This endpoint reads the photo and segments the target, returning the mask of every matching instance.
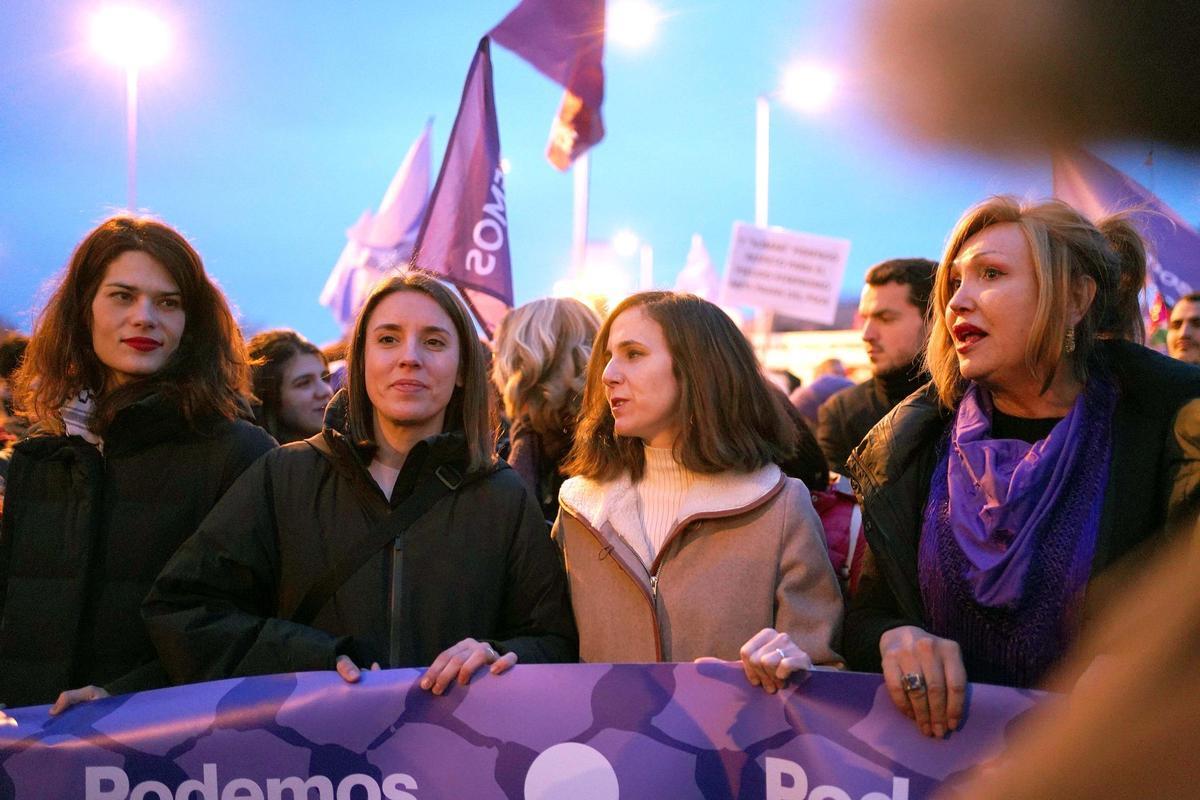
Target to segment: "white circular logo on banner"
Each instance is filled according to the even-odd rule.
[[[611,765],[599,751],[587,745],[576,743],[562,743],[551,747],[540,754],[531,765],[525,781],[524,794],[526,800],[619,800],[619,788],[617,778]]]

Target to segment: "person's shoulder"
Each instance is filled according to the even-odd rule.
[[[821,408],[836,413],[843,413],[861,404],[866,399],[874,394],[874,377],[864,381],[841,389],[831,395],[822,404]]]
[[[1200,396],[1200,366],[1185,363],[1138,344],[1122,340],[1103,342],[1100,352],[1104,365],[1110,369],[1116,377],[1122,396],[1134,399],[1140,404],[1171,407],[1177,406]]]

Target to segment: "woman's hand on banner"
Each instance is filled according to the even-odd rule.
[[[477,670],[486,665],[490,665],[489,670],[492,674],[501,674],[513,666],[518,660],[516,653],[511,652],[501,655],[488,642],[481,642],[469,637],[441,652],[421,678],[420,687],[440,696],[456,678],[459,685],[466,685]]]
[[[949,731],[958,729],[965,706],[967,677],[959,646],[956,642],[935,636],[916,626],[901,626],[887,631],[880,637],[883,676],[892,701],[900,711],[914,720],[924,735],[941,738]]]
[[[741,646],[740,653],[742,666],[750,683],[756,686],[761,686],[770,694],[783,688],[792,672],[811,669],[813,665],[811,657],[801,648],[793,642],[788,634],[779,632],[772,628],[765,628]]]
[[[341,678],[348,683],[357,683],[361,678],[361,670],[348,655],[340,655],[335,662],[335,669]],[[380,665],[376,662],[371,665],[371,671],[380,671]]]
[[[49,715],[54,716],[60,714],[72,706],[81,703],[109,697],[110,693],[101,687],[90,685],[81,688],[65,691],[61,693],[49,710]]]

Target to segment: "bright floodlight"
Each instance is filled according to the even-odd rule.
[[[166,54],[169,44],[169,32],[165,22],[144,9],[130,6],[105,8],[96,13],[92,20],[91,37],[93,46],[104,58],[127,69],[140,69],[160,61]]]
[[[799,110],[812,112],[824,110],[830,103],[837,85],[837,75],[827,68],[811,63],[801,62],[792,65],[785,71],[779,92],[781,99],[788,105]]]
[[[637,234],[628,229],[621,229],[614,234],[611,243],[614,252],[619,256],[623,258],[627,258],[631,257],[639,251],[641,241]]]
[[[606,37],[608,41],[620,47],[631,49],[640,49],[646,47],[655,39],[661,12],[653,5],[645,0],[613,0],[606,11]]]
[[[501,157],[499,165],[502,173],[507,176],[511,171],[512,168],[510,160],[506,157]]]

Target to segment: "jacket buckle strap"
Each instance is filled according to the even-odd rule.
[[[454,491],[458,489],[463,483],[463,475],[455,468],[447,464],[442,464],[435,471],[436,476],[449,490]]]

